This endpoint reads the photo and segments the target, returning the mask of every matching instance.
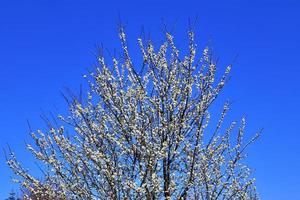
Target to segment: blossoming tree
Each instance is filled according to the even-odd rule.
[[[11,150],[7,159],[8,165],[19,178],[17,182],[33,194],[44,194],[55,199],[111,199],[115,200],[124,199],[200,199],[204,200],[233,199],[258,199],[255,189],[254,180],[250,175],[250,171],[242,162],[245,150],[258,136],[244,143],[243,139],[245,124],[245,118],[239,123],[233,122],[223,126],[224,118],[229,108],[230,103],[226,102],[215,125],[210,125],[210,108],[227,81],[231,66],[227,67],[224,73],[220,78],[216,77],[216,63],[212,58],[209,48],[205,48],[200,55],[196,54],[196,48],[193,31],[188,31],[188,50],[186,55],[182,55],[176,46],[172,35],[166,31],[164,43],[156,51],[152,42],[138,39],[138,43],[141,53],[142,64],[136,67],[129,52],[124,31],[121,26],[119,34],[122,47],[122,59],[113,58],[108,63],[102,54],[98,57],[98,65],[95,71],[86,76],[89,86],[87,97],[83,100],[73,97],[67,100],[70,113],[66,116],[59,116],[60,126],[48,122],[49,130],[32,132],[33,144],[28,144],[27,148],[43,166],[43,182],[30,174],[18,161]]]

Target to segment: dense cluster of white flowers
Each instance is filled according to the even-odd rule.
[[[223,76],[217,82],[216,71],[216,63],[212,60],[209,48],[205,48],[202,54],[197,58],[193,31],[188,31],[189,45],[189,50],[185,56],[180,55],[179,51],[174,43],[173,36],[167,33],[165,40],[156,52],[153,44],[139,38],[138,43],[140,47],[143,61],[142,66],[134,66],[128,50],[124,30],[120,27],[120,37],[123,53],[122,59],[113,58],[111,64],[107,63],[102,55],[98,56],[99,65],[95,71],[86,77],[90,87],[85,103],[74,98],[69,101],[70,116],[58,116],[64,126],[57,127],[50,124],[48,130],[31,133],[35,144],[27,145],[27,149],[43,164],[44,181],[40,181],[23,168],[12,153],[8,160],[9,167],[21,178],[16,181],[33,194],[44,194],[55,199],[111,199],[115,200],[126,199],[200,199],[204,200],[233,199],[258,199],[249,169],[240,162],[243,158],[245,148],[255,140],[257,136],[245,144],[242,139],[244,134],[245,120],[241,120],[240,126],[236,128],[237,123],[233,122],[226,128],[222,128],[225,115],[229,108],[229,103],[225,104],[219,120],[215,128],[208,126],[210,119],[209,109],[227,81],[231,66],[227,67]],[[234,129],[238,132],[236,139],[232,141]],[[67,126],[71,126],[73,130],[66,133]]]

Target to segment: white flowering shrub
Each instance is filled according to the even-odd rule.
[[[90,86],[87,97],[83,102],[75,98],[68,99],[69,111],[69,116],[59,116],[62,126],[58,127],[54,124],[48,123],[49,130],[32,132],[33,144],[26,147],[43,166],[44,181],[40,181],[23,168],[11,150],[7,161],[14,173],[20,178],[16,180],[24,188],[34,194],[42,193],[53,199],[111,199],[115,200],[124,199],[190,199],[201,200],[258,199],[255,189],[254,180],[250,176],[250,170],[241,162],[245,155],[245,150],[258,136],[245,143],[243,139],[246,119],[242,119],[239,125],[235,122],[223,126],[224,118],[229,108],[229,103],[225,103],[217,124],[213,128],[209,125],[210,117],[209,109],[221,91],[228,79],[231,67],[227,67],[222,77],[216,78],[216,62],[212,59],[210,50],[206,47],[203,52],[197,55],[193,31],[188,31],[188,51],[186,55],[181,55],[174,42],[172,35],[166,32],[166,39],[156,52],[152,42],[138,39],[142,60],[141,66],[134,66],[126,41],[124,30],[120,28],[120,38],[123,54],[122,59],[112,58],[112,62],[107,62],[102,54],[98,57],[99,65],[94,72],[86,77]]]

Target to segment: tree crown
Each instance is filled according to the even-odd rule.
[[[98,65],[95,71],[86,76],[89,86],[87,97],[83,100],[74,96],[67,98],[70,115],[58,117],[64,126],[58,126],[48,121],[49,130],[43,131],[39,130],[31,133],[34,143],[26,147],[44,166],[44,181],[42,182],[27,172],[20,164],[11,151],[7,162],[17,176],[22,177],[18,181],[22,186],[34,194],[42,193],[54,198],[61,199],[195,199],[258,199],[255,189],[254,180],[250,176],[250,171],[241,161],[244,156],[245,149],[256,139],[257,135],[248,142],[243,142],[245,119],[241,120],[239,128],[236,122],[231,122],[225,130],[222,129],[224,118],[229,108],[229,102],[225,103],[217,124],[214,128],[207,129],[210,119],[209,108],[218,96],[227,81],[231,68],[230,64],[226,69],[223,75],[218,81],[216,76],[217,64],[212,58],[209,48],[205,48],[201,54],[196,56],[196,45],[194,41],[194,34],[193,30],[188,30],[188,51],[186,55],[181,55],[179,50],[176,46],[172,35],[166,32],[164,41],[156,52],[151,41],[146,42],[139,37],[138,42],[142,57],[142,66],[134,66],[126,41],[126,34],[121,26],[119,33],[122,49],[122,59],[112,58],[112,66],[107,63],[104,55],[100,54],[98,58]],[[238,130],[234,142],[232,139],[234,130]],[[68,135],[65,125],[71,131]]]

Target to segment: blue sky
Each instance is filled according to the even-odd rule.
[[[44,111],[64,112],[66,107],[60,93],[64,86],[77,90],[83,81],[82,76],[94,63],[95,46],[102,42],[109,50],[119,46],[116,26],[119,13],[127,28],[130,45],[134,50],[137,38],[143,26],[154,38],[161,38],[162,20],[175,27],[175,38],[180,46],[189,18],[199,17],[196,32],[200,48],[210,41],[221,64],[227,64],[235,60],[231,79],[221,98],[232,100],[233,104],[230,119],[235,120],[245,115],[248,121],[247,134],[251,134],[260,128],[264,128],[261,138],[250,150],[247,161],[253,169],[257,182],[257,186],[262,199],[271,200],[300,199],[300,150],[299,141],[300,85],[299,81],[300,67],[300,1],[294,0],[260,0],[194,1],[190,0],[180,1],[173,0],[131,1],[82,1],[45,1],[25,1],[1,0],[0,6],[0,147],[4,149],[8,143],[23,163],[30,168],[33,160],[24,150],[24,142],[29,140],[26,120],[29,119],[34,129],[45,127],[38,116]],[[4,155],[0,153],[0,199],[6,198],[10,190],[17,187],[10,180],[11,172],[5,164]]]

